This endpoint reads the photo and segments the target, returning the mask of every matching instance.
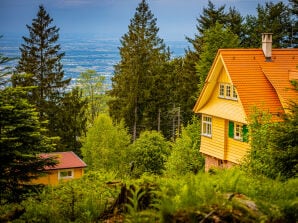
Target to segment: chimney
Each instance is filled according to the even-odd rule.
[[[272,33],[262,33],[262,48],[264,55],[266,59],[266,63],[267,62],[273,61],[271,60],[272,52]]]

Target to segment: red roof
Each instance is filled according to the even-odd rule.
[[[48,153],[41,154],[42,157],[57,157],[57,159],[59,163],[53,167],[48,167],[45,169],[50,170],[60,169],[79,168],[83,168],[87,166],[85,162],[78,157],[74,152],[70,151],[66,152],[62,152]]]

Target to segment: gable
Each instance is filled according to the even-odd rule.
[[[232,82],[228,72],[224,63],[223,62],[223,58],[218,54],[214,63],[214,65],[210,71],[207,77],[205,85],[196,104],[194,108],[194,113],[200,113],[218,117],[225,119],[233,120],[239,122],[246,123],[245,115],[240,99],[236,100],[231,100],[219,97],[219,84],[225,84],[233,86],[233,82]]]

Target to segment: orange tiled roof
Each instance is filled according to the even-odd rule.
[[[298,99],[298,95],[297,91],[294,91],[289,79],[289,74],[292,73],[298,72],[297,68],[298,62],[298,49],[272,49],[272,62],[266,62],[262,49],[221,49],[218,53],[222,56],[223,62],[226,69],[231,78],[233,85],[235,85],[240,99],[246,114],[250,114],[252,108],[255,106],[274,114],[283,112],[283,110],[289,101]]]
[[[78,157],[74,152],[70,151],[66,152],[62,152],[48,153],[41,154],[42,157],[52,157],[50,156],[56,157],[59,163],[53,167],[48,167],[45,169],[49,170],[60,169],[79,168],[85,167],[87,166],[85,162]]]

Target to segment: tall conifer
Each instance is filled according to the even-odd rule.
[[[36,88],[32,89],[31,94],[29,94],[29,101],[35,105],[39,114],[40,120],[44,120],[49,119],[49,126],[54,126],[50,124],[55,118],[50,110],[58,105],[64,90],[64,89],[69,83],[70,79],[64,80],[64,73],[61,60],[65,53],[60,53],[60,46],[57,42],[59,37],[59,29],[55,26],[50,25],[52,24],[53,20],[42,5],[40,5],[36,18],[33,19],[32,26],[27,25],[29,32],[29,37],[23,37],[24,43],[20,46],[21,56],[16,68],[18,73],[25,73],[30,74],[23,78],[19,78],[18,74],[13,77],[13,86],[35,86]]]
[[[28,93],[28,88],[18,87],[14,88],[8,87],[3,90],[0,89],[0,174],[0,202],[8,201],[17,202],[21,199],[21,195],[33,186],[31,180],[41,175],[45,170],[45,166],[53,166],[57,163],[51,158],[44,158],[39,156],[39,153],[51,151],[54,148],[50,137],[45,136],[45,129],[41,127],[40,123],[38,120],[38,114],[35,109],[28,101],[25,97]]]
[[[121,41],[120,53],[121,59],[119,63],[115,67],[114,76],[112,80],[112,88],[110,95],[114,97],[114,100],[109,103],[110,113],[114,119],[124,119],[132,134],[134,140],[141,130],[152,128],[146,120],[150,120],[153,114],[157,123],[158,109],[156,104],[153,105],[148,102],[153,100],[154,85],[156,78],[160,75],[161,67],[168,58],[169,57],[162,39],[158,37],[158,32],[159,30],[156,24],[156,19],[150,10],[146,1],[142,0],[136,9],[134,17],[132,18],[128,27],[128,32],[122,36]],[[148,111],[155,107],[155,115]]]

